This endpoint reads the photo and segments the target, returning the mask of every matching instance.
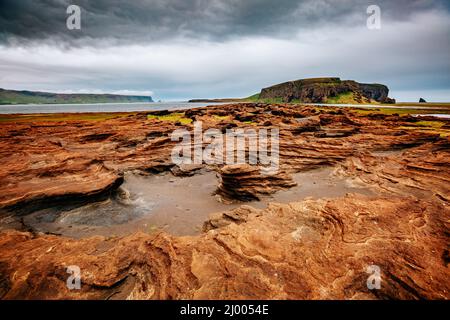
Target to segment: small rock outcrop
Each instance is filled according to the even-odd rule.
[[[419,101],[419,103],[426,103],[426,100],[422,98],[420,98]]]
[[[221,181],[218,188],[217,192],[223,199],[228,200],[236,199],[242,201],[259,200],[259,195],[266,194],[266,195],[274,193],[278,190],[292,187],[296,185],[296,184],[286,172],[281,171],[274,175],[264,175],[259,167],[246,164],[226,165],[219,172]]]

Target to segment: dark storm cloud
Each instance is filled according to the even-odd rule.
[[[0,88],[63,92],[153,92],[156,99],[181,99],[203,97],[240,97],[252,94],[269,85],[299,78],[333,76],[365,82],[377,82],[387,84],[391,89],[391,96],[400,100],[416,101],[422,96],[428,101],[450,101],[450,2],[446,0],[341,0],[337,1],[323,0],[289,1],[285,0],[171,0],[124,1],[112,0],[46,0],[40,1],[0,0]],[[66,9],[69,4],[81,5],[82,11],[81,30],[69,31],[66,27]],[[382,26],[380,30],[370,30],[366,27],[367,7],[372,4],[380,6],[382,15]]]
[[[365,10],[369,4],[376,4],[380,6],[385,17],[391,19],[406,19],[414,13],[429,9],[448,10],[448,1],[408,0],[387,1],[345,0],[341,1],[321,0],[294,1],[290,0],[154,0],[132,1],[106,0],[0,0],[0,41],[13,43],[34,40],[43,40],[74,44],[94,44],[98,41],[106,39],[123,43],[141,43],[145,41],[156,41],[175,37],[196,38],[212,41],[220,41],[232,39],[237,37],[256,36],[288,37],[302,29],[308,29],[329,24],[361,23],[367,18]],[[68,31],[66,27],[66,8],[71,4],[79,5],[82,9],[82,29],[78,31]]]

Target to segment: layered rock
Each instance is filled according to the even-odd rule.
[[[394,194],[409,195],[415,195],[418,197],[433,199],[446,203],[450,203],[450,144],[448,140],[442,140],[431,144],[425,144],[415,148],[388,155],[380,156],[376,156],[368,154],[363,157],[350,157],[339,166],[339,173],[370,185],[375,185],[376,187]]]
[[[67,120],[62,122],[25,120],[17,123],[5,121],[0,128],[0,177],[3,182],[0,186],[0,208],[20,208],[28,204],[36,206],[54,201],[85,200],[90,196],[94,197],[106,195],[120,185],[123,171],[139,170],[155,174],[171,170],[175,175],[193,175],[205,165],[177,167],[171,160],[171,152],[176,142],[171,140],[170,134],[181,126],[192,131],[192,124],[182,125],[178,122],[147,119],[146,114],[138,113],[102,121]],[[353,156],[369,151],[403,149],[434,142],[440,140],[439,132],[403,129],[415,125],[417,118],[394,115],[372,114],[361,116],[350,111],[337,108],[321,108],[293,105],[253,103],[244,103],[187,110],[184,117],[203,122],[203,129],[219,128],[224,134],[228,128],[270,128],[275,127],[279,129],[280,174],[272,178],[258,173],[259,168],[241,168],[246,174],[242,176],[243,188],[239,187],[238,179],[239,167],[227,173],[228,168],[223,171],[224,182],[220,192],[236,198],[249,192],[248,197],[254,199],[263,194],[268,194],[293,185],[289,173],[313,169],[321,166],[338,164]],[[219,172],[223,165],[211,167]],[[237,186],[237,192],[230,191],[231,186]],[[171,114],[167,112],[156,112],[160,115]],[[448,130],[444,124],[440,130]]]
[[[170,171],[180,175],[198,174],[204,166],[216,171],[222,180],[218,182],[218,193],[230,201],[256,199],[293,185],[292,174],[326,166],[335,167],[335,174],[346,177],[349,184],[361,184],[374,190],[372,197],[352,194],[332,199],[305,199],[283,204],[270,204],[265,210],[242,206],[230,211],[213,213],[203,226],[204,232],[196,236],[178,237],[162,232],[148,234],[138,233],[123,237],[73,239],[23,230],[5,230],[0,233],[0,298],[5,299],[389,299],[450,299],[450,284],[448,279],[449,245],[450,126],[447,120],[440,120],[439,126],[426,128],[414,117],[362,112],[346,109],[296,105],[254,103],[215,106],[187,111],[184,116],[204,123],[204,128],[280,128],[280,173],[274,176],[262,175],[258,167],[214,165],[176,167],[169,156],[174,145],[169,136],[180,126],[192,131],[192,124],[146,118],[146,113],[134,113],[100,121],[76,120],[46,121],[29,119],[4,121],[0,127],[0,209],[8,212],[7,218],[0,214],[0,223],[14,215],[23,215],[34,209],[54,205],[60,201],[92,201],[113,191],[119,186],[123,172],[136,170],[153,174]],[[81,271],[82,290],[69,290],[66,285],[69,265],[78,265]],[[372,291],[367,288],[367,267],[377,265],[381,271],[381,289]]]
[[[239,200],[243,201],[258,200],[260,195],[267,195],[275,192],[279,190],[289,188],[295,186],[296,184],[286,172],[280,171],[275,174],[265,174],[263,167],[253,166],[242,164],[224,166],[219,172],[220,176],[220,182],[216,193],[220,195],[225,199],[232,200]]]
[[[273,204],[264,210],[245,210],[245,221],[239,218],[240,223],[228,222],[218,225],[217,218],[208,232],[196,237],[173,237],[164,233],[151,235],[140,233],[126,237],[108,239],[101,237],[78,240],[12,231],[0,233],[0,297],[4,299],[403,299],[450,299],[450,284],[448,280],[448,220],[450,213],[448,207],[408,197],[395,198],[389,197],[370,198],[354,195],[332,200],[309,200],[288,204]],[[77,264],[81,271],[81,290],[68,290],[66,267]],[[369,290],[367,286],[367,267],[377,265],[381,272],[381,287],[377,290]],[[238,213],[224,213],[228,217],[235,217]]]

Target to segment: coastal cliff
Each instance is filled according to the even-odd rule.
[[[365,84],[350,80],[342,80],[339,78],[312,78],[286,82],[262,89],[258,97],[259,100],[281,100],[280,102],[300,101],[306,103],[369,103],[373,102],[384,103],[395,103],[395,100],[388,97],[389,90],[387,86],[380,84]]]
[[[275,103],[318,103],[341,104],[367,104],[374,103],[395,104],[396,100],[388,97],[389,89],[386,85],[380,84],[369,84],[359,83],[353,80],[342,80],[337,77],[329,77],[325,78],[317,78],[303,79],[281,83],[262,89],[259,93],[246,98],[198,99],[189,100],[189,102],[205,102],[209,103],[222,102],[252,102]]]
[[[0,105],[5,104],[73,104],[94,103],[119,103],[142,102],[153,102],[152,97],[150,96],[135,96],[127,95],[105,94],[63,94],[44,92],[7,90],[0,88]]]

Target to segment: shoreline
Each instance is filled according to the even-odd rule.
[[[46,114],[69,113],[105,113],[128,112],[147,112],[163,110],[185,110],[194,108],[207,106],[209,104],[201,103],[173,102],[155,102],[151,103],[117,103],[95,104],[51,104],[29,105],[0,105],[0,115],[13,114]],[[222,105],[226,103],[212,103],[211,105]]]
[[[42,110],[26,110],[29,112],[14,112],[15,110],[5,112],[2,107],[14,108],[15,107],[46,107],[50,106],[57,107],[83,107],[95,106],[99,107],[103,106],[142,105],[141,103],[122,103],[78,104],[52,104],[30,105],[0,105],[0,119],[8,115],[16,116],[23,115],[49,115],[92,114],[129,114],[146,112],[148,113],[162,111],[166,110],[172,112],[181,112],[192,109],[204,107],[225,105],[230,104],[250,104],[255,102],[248,102],[243,101],[239,102],[233,102],[229,103],[225,102],[196,103],[188,102],[170,102],[158,103],[156,102],[144,104],[150,106],[156,106],[152,109],[130,110],[119,110],[107,111],[109,110],[67,111],[62,110],[42,112]],[[430,105],[401,103],[397,105],[392,105],[348,104],[319,104],[277,103],[273,105],[288,105],[300,107],[305,107],[309,106],[316,107],[330,107],[356,109],[364,109],[377,111],[377,109],[386,110],[397,110],[401,111],[416,110],[425,111],[437,114],[450,114],[450,103],[430,103]],[[257,104],[270,105],[270,103],[254,103]],[[412,114],[413,112],[408,112]]]

